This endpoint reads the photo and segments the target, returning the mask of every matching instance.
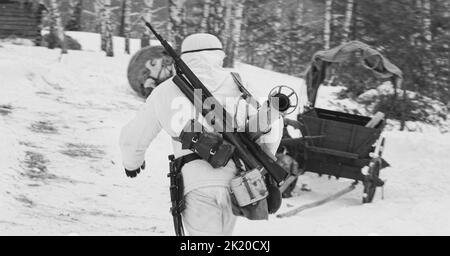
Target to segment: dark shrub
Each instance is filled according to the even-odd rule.
[[[61,43],[58,37],[57,37],[53,34],[47,34],[43,36],[43,38],[42,45],[47,47],[51,49],[57,48],[61,48]],[[82,48],[80,43],[73,38],[67,35],[65,35],[65,39],[66,45],[68,50],[81,50]]]
[[[446,120],[447,116],[447,111],[444,104],[438,102],[422,96],[408,97],[407,100],[403,99],[401,95],[395,101],[392,95],[380,95],[378,100],[373,109],[373,113],[380,111],[386,114],[388,118],[393,119],[400,120],[409,121],[418,121],[430,124],[437,125]]]

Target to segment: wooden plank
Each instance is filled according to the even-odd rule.
[[[320,158],[321,157],[315,157],[315,158],[307,160],[304,165],[304,169],[307,172],[325,175],[335,176],[340,178],[344,178],[361,181],[364,180],[364,175],[361,174],[362,163],[344,163],[340,161],[333,161],[329,158],[324,157]],[[356,162],[357,160],[352,159]]]
[[[279,189],[282,194],[291,184],[293,182],[297,179],[298,176],[296,175],[290,175],[280,187]]]
[[[380,122],[384,119],[385,115],[385,114],[381,112],[377,112],[372,118],[365,126],[365,127],[372,128],[373,128],[379,124],[379,122]]]
[[[327,148],[324,148],[312,146],[306,146],[307,150],[310,150],[314,152],[337,156],[347,158],[354,159],[358,159],[358,154],[346,152],[344,151],[335,150]]]
[[[353,183],[350,186],[340,191],[321,200],[303,205],[286,212],[275,216],[279,218],[288,217],[295,215],[304,210],[319,206],[336,199],[347,193],[348,193],[355,189],[356,185],[357,184]]]

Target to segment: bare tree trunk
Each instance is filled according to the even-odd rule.
[[[125,45],[124,50],[126,54],[130,54],[130,39],[131,29],[130,25],[131,21],[130,22],[131,6],[131,0],[122,0],[121,17],[120,27],[119,32],[119,36],[124,37]]]
[[[324,25],[324,49],[326,50],[330,49],[331,39],[331,30],[332,16],[333,18],[332,12],[333,0],[326,0],[325,18]],[[332,69],[327,69],[327,71],[325,75],[326,77],[324,81],[324,85],[328,85],[333,81],[334,77],[334,70]]]
[[[243,14],[244,4],[245,0],[236,0],[235,4],[235,8],[233,16],[233,28],[231,37],[232,37],[233,47],[232,51],[230,51],[231,56],[233,56],[229,58],[233,61],[233,66],[234,68],[234,63],[236,59],[239,54],[240,41],[241,35],[241,31],[243,18]]]
[[[170,0],[168,1],[169,5],[169,17],[168,30],[170,37],[170,41],[174,44],[174,48],[180,50],[182,41],[185,35],[183,15],[184,11],[184,6],[185,0]]]
[[[283,1],[282,0],[278,0],[276,6],[275,13],[276,19],[277,17],[277,22],[275,24],[275,28],[277,32],[280,30],[283,16],[282,17],[283,11],[283,7],[282,9],[283,3]]]
[[[227,42],[229,37],[230,37],[231,31],[231,27],[232,9],[232,1],[226,1],[225,3],[225,7],[224,26],[224,32],[222,36],[222,39],[224,43]]]
[[[67,49],[64,31],[63,28],[60,14],[58,1],[54,0],[50,0],[50,5],[50,35],[59,40],[61,47],[61,51],[62,55],[67,53]]]
[[[153,18],[153,14],[154,0],[144,0],[145,8],[144,17],[147,21],[151,23]],[[141,48],[145,47],[150,45],[150,39],[151,39],[149,30],[148,29],[144,27],[144,32],[141,37]]]
[[[95,32],[99,33],[100,35],[101,31],[101,21],[102,23],[101,16],[101,5],[99,1],[100,0],[95,0],[93,4],[94,10],[94,12],[92,13],[95,18],[95,23],[94,28]]]
[[[419,30],[422,30],[421,32],[423,33],[423,27],[424,29],[423,22],[423,13],[424,15],[423,8],[423,4],[422,0],[415,0],[415,6],[416,10],[415,13],[415,17],[420,28]],[[412,45],[418,44],[422,43],[416,39],[421,34],[417,33],[414,35],[413,36],[411,42]]]
[[[226,56],[224,62],[224,67],[233,67],[233,62],[234,62],[232,53],[233,53],[234,44],[232,35],[233,31],[231,30],[232,14],[232,1],[226,1],[225,5],[224,30],[222,34],[222,41],[224,46],[224,50],[226,54]]]
[[[407,109],[407,105],[408,101],[406,84],[403,84],[403,94],[401,102],[401,109],[400,126],[400,131],[404,131],[406,122],[406,117],[405,117]]]
[[[426,44],[426,48],[428,51],[431,47],[430,44],[432,40],[431,25],[431,7],[430,0],[423,0],[423,26],[424,36],[427,42]]]
[[[284,40],[286,36],[284,32],[285,30],[282,29],[283,15],[283,1],[281,0],[277,0],[274,8],[274,19],[273,26],[275,37],[274,42],[270,48],[270,52],[271,58],[276,58],[282,52]],[[284,62],[282,66],[285,66]]]
[[[275,45],[278,46],[282,43],[282,36],[283,38],[281,27],[282,27],[283,15],[283,4],[282,0],[278,0],[276,3],[275,10],[275,21],[273,26],[274,26],[275,33],[277,36],[277,38],[275,40]]]
[[[106,6],[106,1],[110,1],[108,0],[97,0],[96,3],[98,7],[98,12],[99,18],[98,16],[100,29],[101,43],[101,49],[102,51],[106,51],[107,39],[107,35],[106,37],[107,32],[106,30],[107,16],[106,11],[107,13]]]
[[[131,0],[124,0],[123,11],[123,36],[125,39],[125,50],[124,48],[125,53],[130,54],[130,45],[131,27],[131,23],[130,19],[131,11]]]
[[[105,41],[106,45],[105,46],[106,56],[110,57],[114,57],[113,36],[114,27],[112,23],[112,19],[111,12],[112,14],[111,5],[111,0],[104,0],[105,2],[105,10],[106,8],[105,15]]]
[[[72,10],[71,16],[69,21],[66,27],[67,30],[72,31],[81,31],[81,17],[83,9],[83,0],[72,0],[70,3]]]
[[[444,0],[443,2],[442,0],[443,11],[442,16],[445,18],[449,18],[450,16],[450,1]]]
[[[148,31],[145,31],[141,36],[141,48],[142,48],[146,47],[150,45],[150,35]]]
[[[125,31],[125,18],[126,4],[127,0],[122,0],[121,5],[121,11],[120,22],[118,36],[123,37],[124,37]]]
[[[114,55],[113,38],[113,30],[114,30],[112,22],[109,18],[106,23],[106,56],[111,57],[115,56]]]
[[[208,32],[215,35],[219,38],[223,39],[223,35],[225,34],[224,26],[226,21],[225,20],[224,16],[225,4],[225,0],[212,0],[210,11],[209,27]],[[226,2],[231,1],[229,0]]]
[[[201,22],[200,27],[200,32],[204,33],[208,31],[208,23],[210,12],[210,0],[205,0],[203,8],[203,13]]]
[[[362,28],[362,19],[360,14],[361,4],[356,1],[353,6],[353,14],[351,35],[351,39],[353,40],[357,40],[358,38],[358,30],[361,26]]]
[[[347,0],[346,11],[345,16],[345,20],[343,29],[342,42],[343,43],[347,42],[349,40],[350,28],[351,27],[353,14],[354,0]]]
[[[329,50],[330,46],[331,26],[332,10],[332,6],[333,0],[326,0],[325,20],[324,25],[324,48]]]
[[[297,8],[296,12],[297,20],[297,24],[301,25],[302,23],[303,25],[304,15],[304,0],[297,0]]]

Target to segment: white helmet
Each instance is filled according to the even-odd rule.
[[[223,46],[219,39],[215,36],[211,34],[205,33],[198,33],[190,35],[184,39],[181,46],[181,50],[182,54],[201,51],[210,50],[222,50],[223,52]]]

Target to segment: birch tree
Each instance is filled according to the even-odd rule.
[[[286,52],[285,49],[287,45],[284,42],[286,34],[284,29],[282,29],[283,8],[281,0],[278,0],[276,3],[274,13],[274,18],[273,27],[275,35],[271,48],[271,61],[274,68],[280,71],[279,67],[283,66],[287,68],[289,65],[287,64],[288,56],[285,55]]]
[[[120,33],[118,34],[122,37],[124,37],[125,43],[125,50],[124,48],[125,53],[130,54],[130,49],[131,19],[131,0],[122,0],[121,19]]]
[[[423,27],[424,37],[426,41],[426,49],[429,50],[430,48],[430,44],[432,40],[431,23],[431,7],[430,0],[423,0],[422,4],[423,8],[423,18],[422,23]]]
[[[240,42],[243,14],[244,4],[245,0],[237,0],[233,1],[227,1],[225,7],[224,27],[225,33],[221,36],[223,36],[222,40],[224,44],[224,48],[226,55],[224,62],[224,67],[234,67],[235,58],[238,56]]]
[[[325,16],[324,27],[324,47],[325,49],[329,49],[330,47],[331,27],[332,17],[332,8],[333,0],[326,0]]]
[[[297,0],[296,15],[297,19],[297,23],[300,25],[302,25],[304,20],[304,0]]]
[[[154,0],[144,0],[139,2],[130,0],[124,0],[128,6],[123,6],[126,4],[122,1],[122,19],[121,23],[125,22],[128,27],[130,35],[132,30],[135,26],[139,26],[143,32],[141,36],[141,48],[145,47],[150,45],[150,33],[140,18],[143,18],[149,22],[157,29],[163,24],[167,24],[167,22],[158,22],[153,19],[155,13],[163,10],[167,10],[167,7],[154,8]],[[132,12],[133,6],[139,5],[139,11]],[[127,37],[125,34],[128,32],[125,29],[122,36]],[[121,32],[123,27],[127,27],[121,24]],[[125,15],[127,19],[124,18],[125,11],[127,15]],[[127,36],[130,37],[131,35]]]
[[[276,35],[275,44],[274,42],[275,47],[282,47],[283,43],[282,41],[283,35],[282,27],[283,9],[283,4],[282,0],[278,0],[276,3],[275,10],[275,17],[274,28]]]
[[[449,18],[450,16],[450,1],[446,0],[443,0],[441,4],[443,5],[443,17],[445,18]]]
[[[343,43],[349,41],[350,28],[352,23],[353,13],[354,0],[347,0],[344,25],[343,29],[342,42]]]
[[[113,36],[114,26],[112,22],[112,17],[111,15],[112,11],[111,0],[97,0],[95,3],[98,9],[98,13],[99,17],[98,17],[100,29],[101,41],[101,50],[106,52],[106,56],[114,56],[113,47]]]
[[[225,1],[227,0],[211,0],[209,5],[210,7],[207,23],[207,28],[208,26],[207,32],[216,36],[221,39],[223,44],[225,40],[226,35],[229,31],[226,30],[225,26],[230,24],[226,17],[226,12],[227,4],[231,9],[231,5],[228,4],[232,2],[231,0]],[[232,14],[228,11],[228,15]]]
[[[81,18],[83,10],[83,0],[71,0],[70,3],[71,8],[71,12],[70,19],[66,26],[66,29],[70,31],[81,31]]]
[[[101,49],[102,51],[106,51],[107,40],[106,31],[106,22],[107,16],[106,11],[107,13],[106,6],[106,1],[110,1],[108,0],[96,0],[95,4],[96,6],[96,11],[98,15],[97,20],[98,20],[98,24],[101,40]]]
[[[208,22],[209,18],[210,12],[211,5],[210,7],[211,0],[204,0],[203,10],[202,17],[200,25],[200,32],[204,33],[208,31]]]
[[[224,60],[224,67],[233,67],[233,56],[230,55],[233,50],[234,45],[231,34],[232,34],[231,28],[232,16],[232,6],[233,2],[231,1],[226,1],[225,6],[225,15],[223,20],[224,22],[224,30],[222,34],[222,41],[224,48],[224,49],[226,56]]]
[[[50,37],[56,38],[58,42],[60,42],[61,47],[61,51],[62,55],[67,53],[67,49],[64,31],[63,28],[61,18],[58,1],[56,0],[51,0],[50,3],[49,7],[50,23]],[[52,48],[56,46],[56,45],[53,46],[49,45],[50,48]]]
[[[231,32],[231,25],[232,13],[233,1],[225,1],[225,8],[224,23],[224,30],[225,32],[222,37],[223,41],[226,42],[230,38]]]
[[[283,15],[283,10],[282,5],[283,7],[283,2],[282,0],[278,0],[276,4],[275,15],[277,19],[277,21],[274,25],[276,30],[279,31],[280,31],[281,27],[281,23]]]
[[[105,22],[104,20],[105,26],[105,44],[106,42],[105,48],[106,56],[110,57],[114,57],[113,40],[114,26],[112,21],[112,17],[111,0],[104,0],[106,9],[105,16]]]
[[[181,46],[182,40],[184,39],[185,33],[184,20],[183,20],[185,9],[184,11],[184,6],[185,0],[169,0],[168,2],[169,14],[169,18],[168,29],[170,41],[174,44],[174,48],[179,50]]]
[[[154,0],[144,0],[144,6],[145,6],[143,11],[142,16],[147,21],[151,23],[153,18],[153,14]],[[145,47],[150,45],[150,32],[144,26],[144,33],[142,34],[141,41],[141,48]]]
[[[233,28],[231,36],[232,38],[233,46],[232,50],[228,53],[231,54],[230,61],[233,61],[233,65],[234,67],[234,62],[237,57],[238,55],[239,57],[239,52],[241,33],[243,17],[244,4],[245,0],[236,0],[235,5],[235,9],[233,15]]]

